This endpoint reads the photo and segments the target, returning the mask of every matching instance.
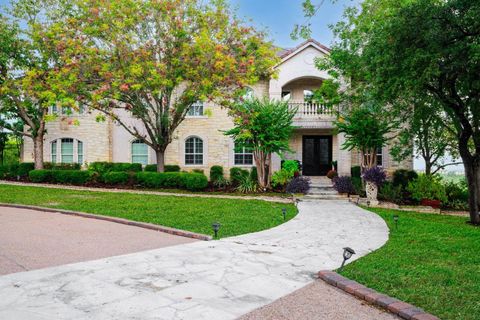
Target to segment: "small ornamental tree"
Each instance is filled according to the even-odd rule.
[[[72,91],[76,97],[91,108],[112,119],[129,133],[152,148],[156,154],[158,172],[164,171],[164,153],[174,136],[174,132],[183,120],[193,104],[199,101],[211,100],[225,106],[247,85],[252,84],[263,78],[269,78],[277,61],[273,46],[264,40],[264,34],[242,24],[232,13],[224,1],[220,0],[202,2],[198,0],[74,0],[75,14],[65,23],[59,24],[50,37],[65,61],[69,62],[67,75],[78,80]]]
[[[231,113],[234,117],[234,128],[225,132],[225,134],[230,136],[240,145],[248,146],[252,148],[255,162],[258,174],[258,184],[263,190],[271,188],[272,160],[272,153],[280,154],[290,151],[289,146],[289,141],[293,131],[292,121],[296,111],[289,109],[287,102],[273,100],[252,98],[236,104],[232,109]]]

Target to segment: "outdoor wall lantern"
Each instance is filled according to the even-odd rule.
[[[218,222],[214,222],[212,225],[212,226],[214,233],[214,238],[218,238],[218,232],[221,226],[222,225]]]
[[[344,249],[343,256],[343,260],[342,264],[340,268],[340,270],[341,272],[347,260],[349,260],[355,253],[355,252],[352,248],[348,247],[346,247],[342,249]]]
[[[398,224],[399,216],[397,215],[393,215],[393,219],[395,224],[395,228],[398,229]]]
[[[286,220],[286,208],[282,208],[282,212],[284,221]]]

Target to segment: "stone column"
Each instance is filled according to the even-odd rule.
[[[337,138],[338,144],[337,142],[338,152],[338,172],[339,176],[350,176],[351,174],[351,170],[352,156],[350,151],[342,149],[342,146],[345,141],[345,135],[342,133],[338,133]]]

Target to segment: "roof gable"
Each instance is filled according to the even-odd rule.
[[[309,47],[313,47],[325,54],[329,54],[330,50],[330,49],[319,42],[313,39],[308,39],[300,44],[294,48],[288,49],[283,50],[279,52],[279,56],[283,62],[291,58],[304,50]]]

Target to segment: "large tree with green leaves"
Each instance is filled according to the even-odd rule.
[[[245,25],[235,17],[225,2],[221,0],[206,2],[194,0],[77,0],[73,2],[75,10],[72,18],[52,29],[50,38],[67,64],[67,71],[62,74],[78,79],[72,92],[79,100],[112,119],[134,137],[143,141],[155,151],[158,171],[163,171],[165,150],[172,140],[176,129],[184,119],[191,106],[198,101],[214,101],[226,107],[245,86],[256,82],[262,78],[269,78],[277,59],[272,45],[264,40],[264,34]]]
[[[272,162],[272,154],[276,153],[281,156],[286,152],[290,152],[289,141],[294,129],[292,123],[296,110],[290,109],[287,102],[274,100],[253,98],[238,103],[231,109],[231,113],[234,118],[234,128],[225,132],[226,135],[231,136],[240,147],[247,147],[252,148],[258,175],[258,183],[261,189],[264,190],[271,188]]]
[[[391,105],[404,108],[407,102],[423,95],[433,96],[436,103],[431,105],[435,108],[438,103],[456,138],[457,149],[464,165],[469,188],[470,221],[474,224],[480,224],[479,208],[480,204],[480,21],[480,2],[468,0],[365,0],[359,8],[349,8],[345,11],[344,19],[333,27],[337,39],[330,54],[330,69],[335,70],[345,79],[350,79],[354,82],[368,84],[377,99]]]
[[[68,85],[65,79],[59,77],[58,70],[62,68],[61,61],[56,53],[56,48],[51,47],[43,34],[51,27],[53,21],[57,21],[63,16],[64,2],[52,0],[45,1],[35,0],[18,0],[12,1],[7,14],[0,15],[0,113],[7,117],[21,119],[25,127],[15,125],[16,121],[4,121],[0,128],[32,139],[34,147],[34,153],[35,169],[43,169],[43,144],[46,131],[46,123],[49,119],[48,108],[53,105],[65,104],[69,105],[74,104],[64,89],[64,85]]]

